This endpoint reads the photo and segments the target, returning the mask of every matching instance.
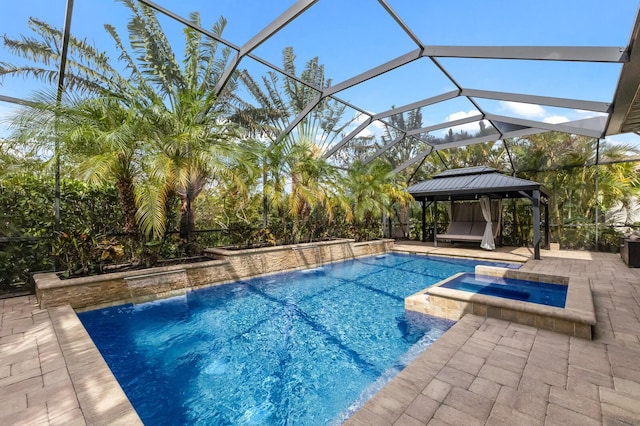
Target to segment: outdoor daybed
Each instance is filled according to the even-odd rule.
[[[462,242],[479,242],[483,248],[493,249],[495,246],[494,241],[498,238],[501,222],[501,204],[500,200],[495,200],[489,201],[487,197],[477,202],[451,202],[450,207],[450,213],[451,221],[445,234],[436,234],[437,241]],[[482,209],[483,202],[487,211],[487,217],[485,218]],[[487,235],[487,228],[490,224],[491,229]],[[484,237],[490,235],[492,236],[488,239]],[[482,244],[484,239],[485,244]]]

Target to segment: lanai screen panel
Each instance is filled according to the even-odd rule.
[[[610,101],[622,66],[620,63],[602,63],[555,60],[525,60],[458,58],[441,58],[440,62],[457,80],[464,89],[477,89],[526,94],[574,99],[587,99],[597,101]],[[468,70],[475,70],[471,74]]]
[[[282,64],[278,64],[278,68],[274,69],[251,58],[244,58],[240,62],[235,72],[238,79],[237,98],[235,105],[240,110],[258,109],[258,121],[264,122],[266,127],[270,127],[272,138],[275,140],[282,136],[299,113],[308,105],[312,105],[313,101],[319,97],[321,89],[319,85],[302,81],[295,75],[283,72]]]
[[[34,0],[30,1],[15,2],[11,3],[11,13],[0,13],[0,26],[2,34],[12,39],[20,39],[24,37],[36,37],[36,33],[29,26],[39,27],[29,23],[29,19],[32,17],[39,21],[60,29],[63,27],[65,15],[65,0]],[[55,90],[56,84],[56,78],[49,82],[43,82],[31,76],[25,78],[8,75],[0,79],[0,95],[14,98],[25,99],[31,98],[38,92]],[[9,63],[20,66],[29,66],[32,62],[14,55],[10,47],[3,44],[0,48],[0,63]],[[51,41],[61,46],[61,36],[52,36]],[[5,117],[3,113],[7,111],[6,107],[0,110],[0,121]],[[51,64],[49,68],[57,71],[58,64]],[[3,9],[7,5],[3,4]]]
[[[387,125],[384,122],[376,120],[367,125],[369,121],[368,117],[363,114],[356,114],[356,118],[341,136],[360,130],[357,134],[337,150],[327,152],[327,157],[329,161],[341,167],[348,168],[355,162],[365,162],[370,158],[374,156],[377,151],[400,133],[397,129]],[[335,144],[334,149],[338,147]]]
[[[180,16],[187,18],[191,12],[197,11],[201,12],[202,26],[209,29],[216,23],[221,16],[227,21],[223,35],[224,39],[238,46],[242,46],[255,36],[259,30],[266,27],[285,11],[297,2],[293,0],[269,0],[268,2],[255,0],[243,1],[226,0],[213,2],[206,0],[177,1],[169,0],[156,0],[156,4]]]
[[[463,96],[457,96],[457,97],[432,104],[427,105],[409,111],[415,115],[417,111],[422,121],[421,125],[416,125],[410,120],[403,120],[412,126],[406,128],[411,134],[426,133],[434,134],[443,129],[447,129],[453,126],[467,124],[482,119],[482,113],[473,102]]]
[[[387,2],[415,32],[424,43],[435,45],[488,45],[569,46],[573,45],[600,46],[626,44],[638,7],[637,2],[622,0],[589,3],[589,7],[585,8],[583,3],[567,1],[543,0],[518,4],[496,0],[480,2],[472,0],[461,0],[454,4],[445,2],[416,2],[404,0],[387,0]]]
[[[528,119],[551,123],[561,123],[593,117],[600,116],[606,116],[605,112],[577,108],[566,108],[505,100],[498,100],[477,98],[476,102],[481,106],[482,110],[490,114],[511,116],[517,118]],[[603,106],[609,104],[602,101]]]
[[[418,55],[415,49],[398,52],[398,57],[404,53],[415,52],[415,54],[403,59],[409,62],[380,75],[340,91],[337,95],[348,101],[358,105],[367,111],[377,114],[381,114],[395,107],[400,107],[425,100],[444,93],[456,90],[456,86],[427,58],[410,59]]]
[[[489,92],[530,95],[611,103],[634,26],[638,4],[625,0],[589,3],[586,7],[577,7],[575,3],[546,0],[532,3],[476,2],[464,0],[455,4],[393,0],[359,0],[347,2],[335,0],[276,0],[269,2],[255,0],[206,2],[141,1],[157,9],[167,39],[179,58],[184,44],[184,22],[192,11],[200,11],[202,28],[209,29],[222,15],[228,20],[221,40],[238,51],[237,61],[228,59],[219,90],[245,68],[257,79],[281,68],[284,47],[293,46],[295,71],[296,76],[312,58],[318,57],[326,79],[332,80],[311,101],[288,114],[284,131],[295,132],[304,112],[317,110],[324,97],[333,96],[356,114],[364,112],[392,126],[387,117],[376,116],[394,107],[405,117],[425,99],[436,99],[422,109],[422,126],[442,124],[475,110],[497,129],[496,137],[522,137],[527,132],[558,130],[600,137],[602,130],[575,126],[536,126],[536,122],[557,123],[606,112],[533,102],[515,98],[504,100],[485,95]],[[75,0],[72,34],[94,44],[111,55],[116,53],[102,26],[107,22],[114,25],[125,40],[129,12],[120,2]],[[0,22],[4,32],[15,37],[28,33],[26,22],[30,14],[36,15],[55,27],[63,28],[66,0],[33,1],[8,4]],[[55,89],[55,84],[44,84],[31,78],[24,81],[5,76],[0,93],[8,103],[14,98],[29,98],[35,89]],[[418,142],[428,143],[443,139],[432,130],[423,134],[412,134]],[[0,61],[24,63],[3,46]],[[250,106],[255,104],[243,89],[237,88],[236,95]],[[464,103],[457,112],[445,108],[445,100]],[[634,148],[640,145],[634,136],[624,135],[615,140],[629,141]],[[497,121],[520,128],[515,132],[503,132]],[[471,138],[456,142],[477,144],[485,139]],[[412,160],[420,162],[425,149]],[[261,72],[250,61],[261,63]],[[341,142],[331,142],[331,149]],[[352,145],[344,141],[345,150]]]
[[[316,2],[304,12],[257,48],[255,54],[273,63],[279,62],[280,52],[286,47],[291,46],[301,64],[310,59],[317,56],[325,66],[326,76],[336,84],[375,67],[409,51],[416,47],[377,1],[365,0],[352,0],[347,2],[340,0],[321,0]]]

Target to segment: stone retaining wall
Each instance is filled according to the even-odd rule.
[[[70,304],[74,309],[114,305],[133,302],[137,303],[182,294],[192,288],[222,284],[249,277],[282,271],[314,267],[323,264],[352,258],[388,252],[393,246],[393,240],[378,240],[360,243],[347,239],[332,241],[241,250],[209,249],[204,251],[215,260],[195,263],[152,268],[137,271],[119,272],[95,276],[62,280],[54,273],[35,274],[36,294],[41,308]]]

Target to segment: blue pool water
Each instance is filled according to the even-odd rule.
[[[168,424],[288,424],[303,425],[341,423],[417,355],[446,331],[454,322],[404,310],[404,298],[457,272],[474,270],[475,265],[492,263],[397,254],[390,254],[331,264],[315,270],[277,274],[189,292],[184,296],[137,305],[126,305],[79,313],[80,318],[144,423],[151,425]]]
[[[473,273],[465,273],[442,285],[443,287],[487,295],[564,308],[566,300],[568,286],[533,281],[477,275]]]

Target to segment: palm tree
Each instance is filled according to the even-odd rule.
[[[191,202],[216,173],[228,173],[228,165],[236,150],[232,128],[223,118],[226,102],[236,85],[233,77],[222,93],[216,97],[214,89],[229,59],[230,50],[219,46],[218,42],[197,32],[189,27],[185,29],[186,40],[182,65],[178,60],[153,11],[146,6],[132,0],[120,0],[132,13],[128,26],[130,50],[124,44],[114,27],[105,24],[128,75],[121,75],[106,54],[85,42],[71,37],[67,73],[67,91],[82,95],[87,102],[75,102],[61,106],[65,122],[83,124],[75,130],[63,125],[56,128],[61,132],[71,132],[61,136],[61,140],[73,141],[76,146],[98,141],[82,164],[86,176],[99,180],[113,179],[121,190],[127,230],[132,231],[132,215],[144,234],[160,239],[166,231],[166,209],[172,196],[181,198],[182,236],[189,236],[193,226]],[[29,24],[36,34],[36,38],[11,39],[5,36],[5,46],[18,55],[35,61],[37,65],[23,67],[0,63],[0,76],[13,74],[40,78],[50,82],[57,78],[57,70],[54,66],[59,55],[56,39],[61,35],[60,31],[39,20],[31,19]],[[210,31],[220,36],[226,23],[222,17]],[[192,23],[200,25],[199,15],[195,12],[189,16]],[[54,109],[50,102],[47,110]]]
[[[624,145],[611,145],[605,141],[600,143],[600,163],[606,163],[595,168],[596,140],[592,138],[555,132],[548,132],[543,134],[535,135],[509,142],[516,169],[520,176],[540,182],[549,190],[551,196],[550,203],[551,220],[558,225],[569,223],[580,224],[590,224],[594,222],[596,200],[604,210],[614,206],[619,201],[630,200],[638,193],[637,176],[632,163],[619,161],[628,158],[628,154],[635,151],[632,147]],[[559,241],[563,239],[562,228],[554,228],[555,239]],[[596,195],[596,173],[598,173],[598,181],[599,191]]]
[[[300,123],[290,134],[283,135],[290,119],[298,114],[317,96],[318,92],[307,85],[286,77],[282,78],[274,72],[269,72],[259,83],[244,69],[239,74],[239,79],[260,106],[256,107],[244,100],[236,99],[238,111],[235,116],[245,129],[258,134],[263,144],[262,156],[265,202],[278,212],[281,227],[286,236],[287,218],[292,220],[292,240],[297,243],[302,237],[303,228],[308,222],[315,207],[322,207],[330,217],[332,208],[330,182],[336,172],[322,156],[349,123],[339,125],[346,106],[327,98],[323,99]],[[316,57],[307,62],[300,74],[300,79],[318,88],[328,88],[331,84],[331,79],[325,79],[324,68]],[[289,74],[296,75],[295,56],[291,47],[283,50],[283,67]]]
[[[188,240],[193,227],[192,201],[200,194],[206,183],[218,173],[229,172],[229,157],[233,157],[237,145],[233,143],[236,134],[223,118],[226,100],[235,87],[235,79],[231,79],[221,96],[216,94],[214,89],[222,74],[232,52],[227,47],[221,48],[216,40],[202,35],[191,27],[185,27],[185,49],[181,67],[154,13],[147,7],[128,0],[122,0],[133,13],[128,26],[132,55],[118,42],[118,47],[129,68],[136,76],[142,91],[151,86],[155,95],[149,98],[152,102],[143,111],[153,130],[148,136],[150,158],[145,161],[150,184],[140,192],[148,196],[140,196],[138,216],[142,229],[158,238],[165,234],[163,211],[171,195],[178,194],[181,201],[181,222],[180,236]],[[211,31],[220,37],[226,23],[222,17],[213,27]],[[192,13],[189,19],[194,25],[200,26],[200,14]],[[118,36],[112,31],[115,41]]]
[[[13,121],[17,142],[30,146],[33,151],[52,151],[52,135],[57,135],[59,150],[58,154],[64,163],[72,165],[75,173],[88,182],[95,184],[114,184],[117,189],[120,206],[124,221],[123,230],[128,236],[130,245],[134,251],[141,241],[141,236],[137,224],[136,189],[141,179],[141,171],[138,159],[144,156],[144,146],[141,135],[145,133],[145,122],[134,116],[135,110],[125,108],[120,100],[105,96],[101,97],[85,98],[64,96],[58,104],[55,93],[39,93],[36,99]]]
[[[428,149],[427,142],[433,141],[433,137],[429,135],[416,135],[413,137],[404,137],[380,157],[394,169],[403,164]],[[396,114],[389,117],[392,126],[387,126],[379,144],[378,148],[386,145],[404,135],[399,129],[403,129],[406,132],[422,128],[422,113],[421,108],[416,108],[406,113],[406,119],[404,114]],[[396,209],[383,209],[385,215],[391,217],[395,213],[403,236],[407,236],[410,219],[409,203],[399,203]],[[419,164],[415,164],[399,172],[404,176],[406,181],[418,171]],[[384,176],[384,170],[378,169]]]
[[[381,213],[392,214],[397,206],[402,211],[413,201],[413,197],[406,191],[406,183],[400,176],[392,172],[392,166],[379,158],[365,165],[361,162],[355,162],[345,175],[342,180],[350,207],[350,213],[348,217],[353,219],[356,228],[362,230],[370,230],[379,217]],[[359,238],[366,238],[370,235],[360,235]]]
[[[334,186],[338,176],[338,170],[321,157],[321,151],[313,142],[303,140],[292,146],[284,158],[285,162],[283,169],[286,175],[290,177],[290,193],[288,197],[288,211],[292,217],[292,227],[293,243],[301,241],[303,231],[308,224],[314,210],[319,208],[326,213],[330,222],[332,218]],[[307,230],[307,240],[311,238],[311,233]]]
[[[280,132],[272,123],[277,123],[281,117],[282,111],[268,107],[264,108],[246,105],[241,109],[237,109],[236,112],[229,117],[229,121],[239,125],[241,134],[247,135],[248,139],[256,143],[253,147],[252,152],[261,153],[255,164],[261,168],[262,190],[262,228],[266,231],[268,226],[269,208],[269,198],[267,192],[267,183],[269,179],[269,171],[267,158],[270,151],[271,143],[276,140]]]
[[[612,207],[621,201],[626,207],[632,207],[634,197],[640,196],[640,177],[637,164],[631,162],[621,161],[628,159],[630,154],[638,154],[639,150],[629,145],[623,144],[613,145],[604,141],[600,143],[600,158],[599,162],[604,164],[600,166],[598,171],[599,191],[598,195],[601,199],[602,206],[606,209]],[[593,170],[588,179],[595,181],[595,170]]]
[[[63,39],[62,31],[39,19],[31,17],[28,22],[29,27],[36,35],[29,37],[12,38],[6,35],[3,36],[4,46],[7,50],[17,56],[28,60],[32,64],[24,65],[17,65],[6,62],[0,62],[0,78],[7,76],[32,77],[53,85],[57,83],[59,76],[59,59],[62,54],[62,47],[59,41]],[[107,54],[99,50],[85,40],[81,40],[71,36],[69,42],[69,47],[67,65],[65,77],[65,88],[67,92],[75,92],[83,94],[100,94],[127,93],[130,86],[129,82],[112,64]],[[116,34],[112,26],[105,25],[105,29]]]

